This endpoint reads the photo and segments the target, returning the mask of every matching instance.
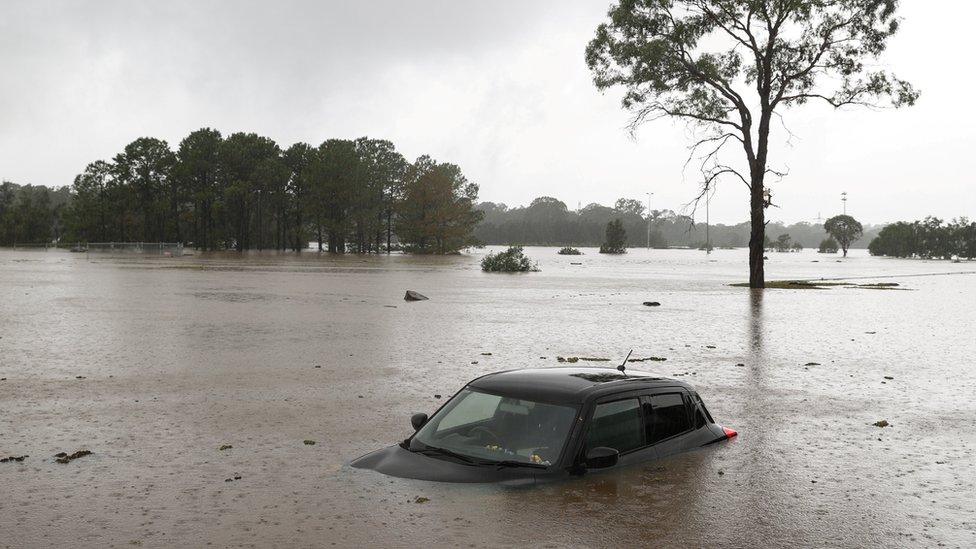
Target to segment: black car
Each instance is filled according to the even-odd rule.
[[[736,431],[716,425],[698,394],[686,383],[641,372],[624,372],[607,368],[543,368],[505,371],[486,375],[470,382],[430,417],[417,413],[410,419],[416,432],[400,444],[372,452],[353,461],[350,465],[398,477],[451,482],[491,482],[532,483],[585,474],[589,470],[623,467],[718,442],[736,436]]]

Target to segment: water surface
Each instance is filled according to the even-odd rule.
[[[0,250],[0,379],[0,457],[29,454],[22,463],[0,463],[0,546],[314,546],[469,546],[531,545],[552,547],[684,544],[720,546],[973,546],[976,542],[976,353],[976,264],[872,258],[858,249],[846,260],[814,253],[770,254],[767,278],[839,278],[900,283],[907,291],[854,289],[753,291],[727,286],[746,279],[746,250],[633,250],[625,256],[558,256],[552,248],[526,248],[543,271],[517,275],[481,273],[477,264],[484,251],[453,257],[330,257],[317,254],[204,254],[175,258]],[[635,357],[662,356],[668,361],[631,364],[635,368],[689,381],[698,389],[717,421],[741,433],[733,442],[642,466],[532,489],[430,483],[390,478],[346,466],[352,458],[407,437],[411,412],[431,412],[471,378],[499,369],[558,365],[557,357],[588,356],[621,359],[632,348]],[[94,451],[68,465],[54,462],[55,452]],[[408,304],[401,299],[406,288],[426,294],[431,300]]]

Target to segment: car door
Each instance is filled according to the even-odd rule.
[[[640,397],[645,425],[645,436],[649,445],[655,449],[658,457],[663,457],[674,454],[687,449],[688,436],[694,432],[691,411],[690,398],[686,391],[679,387],[658,389],[645,396]]]
[[[629,465],[653,459],[657,456],[656,450],[648,445],[645,434],[646,430],[644,423],[640,397],[638,393],[612,395],[599,399],[593,407],[588,419],[580,456],[580,461],[584,460],[587,450],[597,447],[611,447],[620,453],[617,467]]]

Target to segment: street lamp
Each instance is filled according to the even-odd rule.
[[[647,204],[647,249],[650,250],[651,221],[651,211],[650,204],[651,200],[652,192],[646,193],[648,201]]]

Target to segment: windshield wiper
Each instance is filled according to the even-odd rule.
[[[538,463],[524,462],[512,460],[503,460],[501,461],[493,461],[488,463],[488,464],[497,466],[500,469],[508,467],[522,467],[544,469],[548,466]]]
[[[427,445],[425,448],[411,451],[425,455],[443,455],[451,457],[472,465],[482,464],[470,457],[447,449]]]

